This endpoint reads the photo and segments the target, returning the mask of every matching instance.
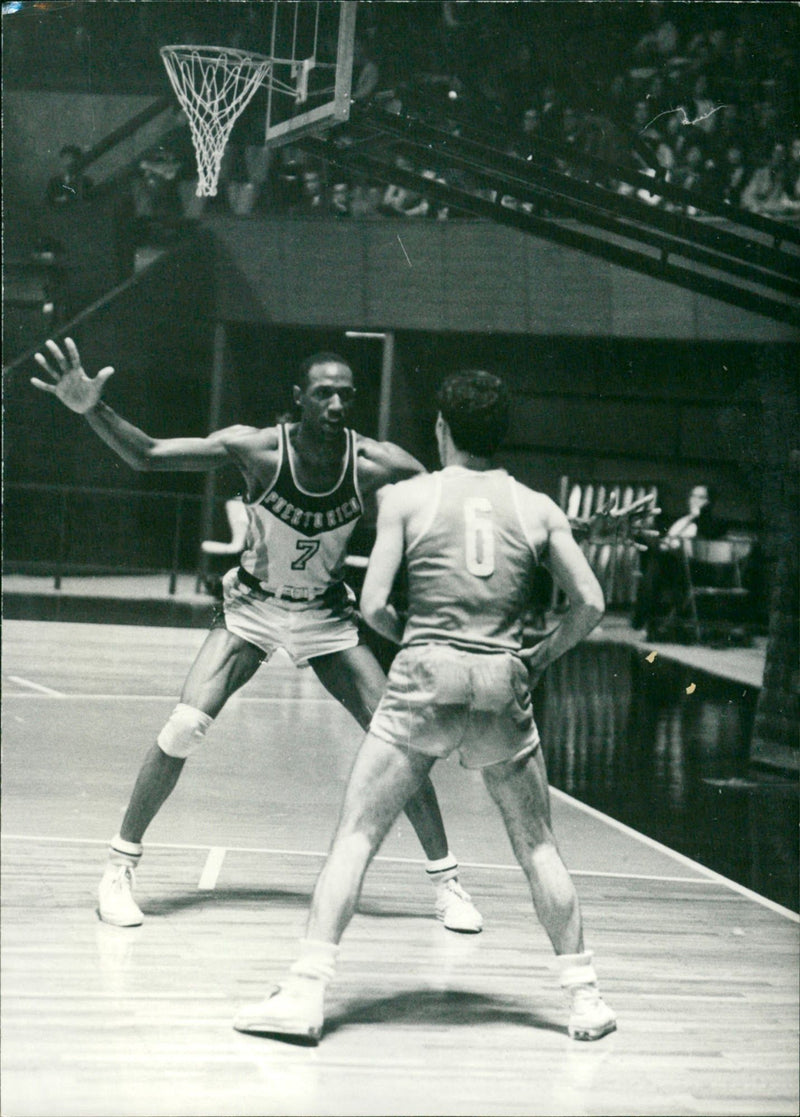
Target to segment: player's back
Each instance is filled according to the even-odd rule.
[[[408,522],[406,544],[409,603],[409,614],[402,643],[445,642],[479,650],[517,650],[521,643],[523,616],[530,599],[532,574],[537,562],[536,549],[525,529],[520,503],[522,487],[504,470],[475,471],[452,465],[439,472],[412,481],[419,510]]]

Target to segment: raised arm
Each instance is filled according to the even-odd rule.
[[[555,581],[567,596],[569,608],[558,626],[534,648],[522,654],[528,663],[532,687],[537,683],[540,676],[549,665],[582,640],[595,628],[603,616],[605,605],[601,587],[579,545],[574,540],[568,519],[552,500],[540,497],[541,513],[547,533],[547,541],[544,561]]]
[[[101,398],[105,384],[115,370],[110,366],[101,369],[93,379],[85,373],[77,347],[69,337],[64,340],[64,351],[52,340],[46,341],[47,355],[38,352],[34,358],[51,383],[33,377],[30,382],[39,389],[53,395],[72,411],[83,416],[94,431],[114,452],[135,470],[205,471],[214,469],[229,460],[227,442],[232,434],[242,434],[246,428],[232,428],[203,437],[156,439],[125,420],[104,403]]]
[[[403,558],[404,538],[403,508],[402,499],[396,488],[389,487],[378,495],[379,504],[376,539],[369,561],[361,594],[360,605],[363,618],[377,632],[396,643],[401,641],[404,626],[395,608],[389,601],[395,579]]]

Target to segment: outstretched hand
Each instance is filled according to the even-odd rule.
[[[92,409],[99,402],[106,382],[115,370],[110,365],[100,370],[94,378],[87,376],[82,366],[80,355],[74,342],[69,338],[64,338],[65,354],[52,339],[45,342],[49,358],[38,352],[33,356],[39,366],[54,383],[49,383],[37,378],[31,378],[31,384],[41,390],[54,395],[68,408],[78,414],[84,414]]]

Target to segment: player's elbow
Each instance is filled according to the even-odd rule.
[[[363,619],[372,628],[374,619],[378,611],[376,604],[369,596],[362,593],[359,604],[360,611]]]
[[[154,468],[152,461],[147,451],[142,448],[127,448],[121,455],[128,466],[138,472],[146,472]]]
[[[584,605],[587,626],[590,632],[599,624],[603,617],[605,612],[605,607],[601,597],[600,603],[588,603]]]
[[[150,439],[136,449],[133,456],[135,460],[131,463],[134,469],[140,472],[149,472],[168,469],[169,463],[160,451],[160,442],[155,439]]]
[[[364,620],[370,627],[374,627],[374,622],[382,613],[386,605],[386,600],[382,594],[365,585],[360,598],[360,611]]]
[[[587,620],[592,622],[592,628],[601,621],[606,610],[606,604],[600,584],[597,579],[591,571],[587,571],[587,575],[578,580],[569,596],[571,607],[580,609]]]
[[[579,605],[586,615],[588,619],[592,619],[595,624],[599,623],[605,612],[605,601],[602,589],[596,578],[594,576],[583,580],[578,584],[572,603],[574,605]]]

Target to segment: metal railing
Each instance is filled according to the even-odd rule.
[[[53,577],[55,589],[60,590],[63,576],[81,574],[164,574],[168,576],[168,593],[175,595],[183,549],[190,546],[185,534],[187,509],[194,507],[200,509],[203,497],[199,494],[28,482],[11,482],[4,485],[6,510],[5,571],[42,573]],[[70,557],[70,544],[75,538],[86,539],[94,535],[96,528],[91,516],[81,516],[76,506],[79,497],[95,501],[112,500],[122,511],[134,501],[153,502],[153,509],[170,502],[174,505],[168,524],[162,524],[160,532],[153,532],[145,542],[154,550],[170,557],[163,563],[130,565],[114,561],[76,561]],[[55,528],[44,541],[45,552],[52,545],[52,553],[43,557],[30,558],[20,554],[28,546],[39,523],[35,506],[38,497],[50,496],[50,507],[45,507],[46,516],[55,518]],[[26,506],[22,511],[14,507],[16,494],[28,494]],[[140,518],[132,510],[127,520]]]

